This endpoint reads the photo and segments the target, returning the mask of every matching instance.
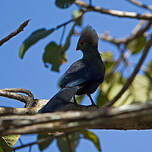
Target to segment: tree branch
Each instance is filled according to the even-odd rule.
[[[138,30],[135,31],[137,32],[134,32],[127,37],[123,38],[115,38],[106,33],[107,34],[98,34],[99,38],[100,38],[105,41],[109,42],[116,45],[124,44],[128,45],[127,44],[134,39],[143,35],[144,35],[145,32],[148,31],[152,24],[152,21],[148,21],[145,25],[143,23],[142,26],[139,27]],[[73,33],[76,35],[80,35],[80,33],[78,32]],[[136,29],[136,27],[134,28]]]
[[[30,114],[36,113],[37,110],[34,108],[14,108],[4,107],[0,107],[0,116],[5,116],[13,114],[19,115]]]
[[[25,22],[20,25],[18,29],[17,29],[13,32],[9,34],[9,35],[4,38],[0,40],[0,47],[2,45],[10,39],[15,36],[19,33],[23,31],[24,29],[28,24],[30,20],[26,20]]]
[[[141,2],[134,0],[126,0],[129,2],[141,8],[148,9],[148,10],[152,10],[152,6],[149,6],[145,4],[142,4]]]
[[[34,99],[34,96],[31,91],[25,89],[19,88],[4,88],[6,89],[2,89],[2,90],[10,92],[21,93],[27,94],[28,96]]]
[[[78,0],[76,0],[75,3],[77,5],[81,7],[86,8],[86,9],[88,12],[91,11],[98,12],[100,13],[109,15],[118,17],[127,18],[142,19],[146,20],[150,20],[152,19],[152,15],[151,13],[147,13],[139,14],[135,12],[130,12],[115,10],[109,9],[105,9],[98,6],[91,6],[82,1]]]
[[[138,63],[133,72],[129,78],[126,82],[123,87],[118,94],[114,97],[112,101],[108,102],[105,106],[112,106],[124,93],[128,88],[133,81],[138,72],[139,72],[140,68],[144,61],[151,47],[152,43],[152,35],[150,35],[150,38],[146,45],[144,49],[141,57]]]
[[[28,97],[24,96],[25,95],[17,94],[15,93],[2,90],[0,90],[0,96],[7,97],[9,98],[18,100],[25,103],[28,101]]]
[[[15,134],[25,134],[38,133],[47,132],[52,133],[60,131],[65,133],[79,131],[83,129],[117,129],[121,130],[136,129],[152,129],[152,102],[148,101],[147,104],[137,104],[124,106],[116,108],[96,108],[96,110],[73,111],[60,112],[50,113],[31,115],[19,115],[1,116],[0,119],[0,136],[10,135]]]
[[[56,30],[62,27],[65,27],[66,25],[79,19],[84,15],[85,12],[86,14],[86,11],[82,10],[82,14],[79,16],[75,18],[73,18],[61,24],[56,26],[55,29]]]
[[[12,150],[16,150],[21,149],[27,147],[32,146],[36,144],[44,143],[48,141],[51,141],[53,137],[56,138],[54,137],[58,137],[54,135],[54,136],[49,137],[41,139],[37,141],[28,143],[29,144],[24,144],[20,146],[12,148],[14,149]]]
[[[0,96],[1,96],[13,99],[18,100],[26,104],[26,106],[34,102],[34,96],[33,95],[29,90],[17,88],[11,88],[9,89],[0,89]],[[19,93],[24,93],[28,95],[29,96],[27,96],[20,94],[16,94]]]

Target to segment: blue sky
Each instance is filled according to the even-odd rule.
[[[3,45],[0,49],[1,54],[0,57],[0,65],[1,69],[0,82],[1,85],[0,88],[25,88],[31,90],[35,97],[36,98],[43,98],[48,99],[52,97],[58,90],[58,81],[63,73],[74,61],[78,60],[82,56],[81,52],[76,52],[75,50],[78,37],[73,37],[72,42],[70,48],[67,53],[68,62],[60,67],[60,73],[53,72],[48,69],[44,67],[44,63],[42,61],[42,54],[46,45],[51,41],[56,41],[58,44],[60,39],[62,29],[55,32],[46,38],[42,40],[28,50],[23,60],[19,59],[19,49],[21,45],[25,38],[29,36],[32,32],[38,29],[43,27],[48,29],[64,22],[71,18],[72,11],[78,8],[75,6],[63,10],[58,8],[54,5],[55,0],[44,0],[46,1],[28,0],[25,1],[17,0],[10,1],[6,0],[1,0],[0,11],[0,17],[1,21],[0,28],[0,39],[4,37],[8,34],[14,30],[22,23],[27,19],[31,19],[29,24],[24,31]],[[152,140],[151,131],[126,131],[104,130],[93,130],[100,138],[102,148],[104,152],[129,152],[139,151],[137,152],[150,151],[151,149],[151,142]],[[133,28],[138,22],[138,20],[118,18],[100,14],[94,13],[87,13],[84,18],[83,26],[90,24],[96,29],[98,33],[103,33],[110,30],[110,34],[115,37],[123,37],[128,35]],[[95,5],[98,5],[107,8],[117,9],[129,11],[134,11],[138,12],[140,11],[144,11],[128,3],[124,0],[119,0],[115,1],[109,0],[93,0]],[[83,152],[84,150],[88,152],[96,151],[95,147],[91,142],[82,139],[77,149],[77,151]],[[0,97],[0,106],[19,107],[23,107],[23,104],[17,101],[12,100]],[[111,46],[109,43],[101,42],[100,40],[99,46],[99,50],[114,52],[115,58],[119,55],[115,47]],[[27,135],[22,137],[23,143],[27,143],[36,139],[33,135],[31,136]],[[56,147],[55,141],[45,152],[54,151],[59,151]],[[37,146],[33,146],[32,151],[38,151]],[[29,149],[22,149],[21,152],[27,152]],[[88,104],[87,97],[83,103],[84,104]],[[151,0],[143,0],[150,4]],[[71,26],[69,25],[67,28],[67,33]],[[150,58],[150,54],[147,60],[147,62]],[[135,59],[136,57],[131,58]],[[84,1],[88,2],[87,0]]]

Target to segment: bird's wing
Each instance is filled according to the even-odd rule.
[[[91,79],[91,74],[88,69],[88,68],[83,60],[78,60],[77,62],[73,63],[70,67],[65,73],[62,78],[60,83],[61,87],[62,88],[67,87],[71,87],[80,85]]]

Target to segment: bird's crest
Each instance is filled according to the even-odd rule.
[[[88,25],[82,30],[81,35],[81,37],[85,37],[90,40],[93,44],[93,45],[97,47],[98,43],[98,36],[95,30],[89,25]]]

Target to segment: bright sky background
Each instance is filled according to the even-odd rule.
[[[1,0],[0,4],[0,18],[1,22],[0,27],[0,39],[4,37],[8,34],[13,31],[22,23],[27,19],[31,19],[29,24],[24,31],[3,45],[0,49],[0,65],[1,69],[0,80],[0,88],[25,88],[31,90],[35,97],[36,98],[43,98],[48,99],[52,97],[58,90],[58,81],[63,73],[74,61],[78,60],[82,56],[81,52],[76,52],[75,50],[78,37],[73,37],[72,40],[71,46],[67,53],[68,58],[68,62],[60,67],[60,73],[52,72],[48,69],[44,67],[42,60],[42,54],[46,45],[51,41],[56,41],[58,44],[60,39],[62,29],[55,32],[48,37],[42,40],[28,50],[23,60],[19,59],[19,49],[23,41],[34,31],[38,29],[43,27],[48,29],[55,26],[60,24],[70,19],[72,12],[78,7],[73,6],[68,9],[63,10],[58,8],[54,5],[55,0],[47,0],[43,1],[33,0]],[[104,130],[93,130],[100,138],[102,148],[104,152],[146,152],[151,151],[152,131],[126,131]],[[112,17],[96,13],[87,13],[84,18],[84,22],[83,26],[90,24],[96,29],[98,33],[102,33],[110,30],[110,34],[116,37],[126,37],[139,20],[116,18],[118,17]],[[139,12],[140,9],[132,5],[124,0],[93,0],[94,4],[107,8],[117,9],[129,11],[135,11]],[[81,152],[85,151],[90,152],[96,151],[95,147],[91,142],[82,139],[79,144],[77,151]],[[0,106],[23,107],[23,104],[17,101],[12,100],[0,97]],[[100,42],[99,47],[100,50],[109,51],[114,52],[116,58],[118,56],[118,51],[108,43]],[[21,138],[24,144],[36,140],[35,136],[27,135]],[[55,142],[44,152],[54,151],[58,151]],[[33,152],[38,151],[37,146],[33,146],[32,150]],[[151,0],[142,0],[145,4],[146,2],[152,5]],[[21,152],[26,152],[29,150],[26,148],[19,151]],[[88,98],[85,98],[84,104],[88,104]],[[151,58],[150,54],[147,61]],[[20,146],[19,142],[17,145]],[[84,0],[87,2],[89,0]],[[67,32],[68,30],[69,26],[67,28]],[[131,58],[135,59],[136,57]],[[136,63],[136,60],[133,61]]]

